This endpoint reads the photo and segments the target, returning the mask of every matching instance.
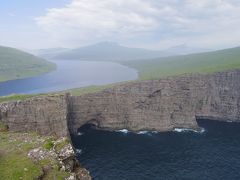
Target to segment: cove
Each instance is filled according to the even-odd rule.
[[[57,64],[57,70],[46,74],[35,77],[15,80],[0,83],[0,96],[3,96],[13,94],[32,94],[53,92],[60,91],[73,88],[84,87],[94,85],[102,85],[120,82],[133,80],[137,79],[138,75],[136,70],[124,66],[117,63],[109,62],[94,62],[71,60],[57,60],[59,61],[52,61]]]
[[[82,135],[76,135],[72,136],[72,140],[75,147],[81,153],[77,153],[78,158],[82,165],[90,171],[94,180],[110,180],[114,179],[119,180],[144,180],[148,179],[155,180],[166,179],[170,180],[181,179],[192,179],[199,180],[204,179],[208,180],[240,179],[240,124],[205,120],[198,120],[198,124],[205,129],[205,133],[197,133],[189,131],[183,132],[148,133],[142,134],[115,132],[104,131],[95,129],[90,126],[86,126],[80,129]]]

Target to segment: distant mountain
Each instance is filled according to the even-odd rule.
[[[141,48],[134,48],[126,47],[114,42],[101,42],[99,43],[74,49],[61,48],[43,49],[33,52],[38,56],[49,59],[57,59],[55,60],[62,59],[81,60],[104,61],[126,61],[130,60],[149,59],[177,55],[181,55],[208,51],[210,50],[205,49],[189,47],[183,44],[160,51],[154,50],[149,50]]]
[[[49,62],[43,59],[22,51],[12,48],[0,46],[0,82],[10,80],[24,78],[34,76],[54,70],[56,68],[55,64]]]
[[[52,59],[53,58],[57,55],[61,53],[63,53],[71,50],[72,49],[64,48],[51,48],[47,49],[44,49],[34,50],[30,52],[33,53],[33,54],[38,56],[41,57],[48,59]]]
[[[70,50],[67,50],[63,52],[57,53],[54,54],[56,55],[51,57],[54,59],[64,59],[85,60],[106,61],[124,61],[129,60],[144,59],[155,58],[170,55],[160,51],[157,51],[149,50],[138,48],[133,48],[125,47],[113,42],[102,42],[92,45],[88,46]]]
[[[177,55],[184,55],[196,53],[207,52],[212,50],[208,49],[207,49],[195,47],[190,47],[185,44],[180,44],[182,45],[174,46],[169,48],[164,51],[166,54]]]

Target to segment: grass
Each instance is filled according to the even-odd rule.
[[[45,149],[50,150],[53,148],[54,144],[53,140],[54,139],[50,138],[48,139],[47,139],[43,146]]]
[[[61,149],[66,145],[70,143],[70,140],[66,138],[63,140],[63,141],[57,144],[56,144],[55,148],[56,152],[60,152]]]
[[[67,92],[71,94],[71,95],[78,96],[90,93],[93,93],[104,90],[105,89],[113,86],[113,84],[108,84],[110,85],[95,86],[90,86],[81,88],[77,88],[64,91],[65,93]]]
[[[50,97],[63,95],[64,94],[62,91],[61,93],[57,93],[45,94],[32,94],[28,95],[24,94],[15,94],[7,96],[0,96],[0,103],[8,102],[12,101],[25,100],[35,97],[45,97],[49,96]]]
[[[30,95],[22,94],[15,94],[7,96],[0,96],[0,103],[8,102],[13,101],[24,100],[29,99],[35,97],[51,96],[55,96],[62,95],[66,93],[70,93],[71,95],[78,96],[90,93],[94,93],[105,89],[110,87],[114,85],[113,84],[109,84],[109,85],[96,86],[92,86],[79,88],[72,89],[58,92],[54,93],[46,94],[34,94]]]
[[[46,166],[50,167],[47,172],[45,172],[43,179],[64,179],[70,175],[69,173],[60,171],[59,169],[59,165],[57,160],[53,158],[45,159],[37,163],[33,162],[27,155],[30,150],[36,148],[40,147],[44,147],[45,143],[43,142],[48,142],[53,139],[46,137],[40,137],[35,133],[20,133],[0,132],[0,180],[7,180],[5,179],[17,180],[21,179],[28,180],[37,179],[43,175],[43,167]]]
[[[240,47],[235,48],[204,53],[187,55],[171,57],[159,58],[160,59],[144,60],[124,62],[124,65],[137,69],[139,73],[140,80],[154,79],[158,79],[163,77],[170,76],[193,73],[204,73],[202,74],[211,73],[225,71],[235,69],[240,69]]]
[[[19,50],[13,48],[5,47],[0,46],[0,82],[16,79],[18,79],[35,76],[41,74],[46,73],[55,69],[56,65],[43,59],[37,57]]]
[[[22,153],[18,152],[13,152],[15,153],[7,153],[3,156],[0,157],[0,163],[1,161],[0,168],[0,175],[1,175],[0,179],[9,179],[16,180],[20,179],[29,180],[36,179],[41,176],[42,172],[42,171],[41,167],[36,165],[29,159],[25,156],[21,156]]]
[[[11,95],[9,96],[1,96],[0,99],[0,103],[3,102],[14,101],[19,100],[23,100],[33,97],[38,96],[40,95]]]
[[[14,134],[14,135],[7,132],[0,132],[0,179],[10,179],[14,180],[21,179],[31,180],[32,179],[37,179],[40,175],[41,177],[42,171],[41,166],[37,165],[28,158],[27,155],[28,150],[35,147],[36,144],[32,143],[26,143],[22,141],[18,140],[13,140],[13,136],[19,137],[19,134]]]

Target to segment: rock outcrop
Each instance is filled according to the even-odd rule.
[[[122,84],[113,87],[100,92],[78,96],[42,97],[19,102],[5,103],[0,105],[0,122],[4,122],[8,125],[10,130],[17,131],[36,131],[45,134],[56,134],[60,136],[68,134],[67,125],[70,132],[75,134],[81,126],[88,123],[93,124],[100,128],[108,130],[128,129],[134,131],[146,130],[163,131],[168,131],[177,128],[189,128],[198,129],[196,118],[206,118],[214,120],[230,121],[240,121],[240,70],[232,70],[234,71],[203,75],[197,74],[174,77],[170,77],[158,80],[152,80]]]
[[[67,107],[65,97],[61,95],[53,96],[36,97],[22,101],[10,102],[0,104],[0,122],[1,122],[7,125],[10,131],[21,132],[36,132],[42,135],[56,135],[60,137],[63,136],[67,136],[68,132],[66,119],[67,115]]]

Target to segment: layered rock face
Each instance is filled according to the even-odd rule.
[[[165,78],[160,80],[152,80],[140,82],[128,83],[118,85],[100,92],[82,95],[83,96],[71,96],[43,97],[17,102],[5,103],[0,105],[0,120],[9,126],[10,130],[17,131],[36,131],[42,134],[55,134],[59,136],[64,136],[68,134],[68,130],[73,134],[77,133],[78,128],[87,123],[94,124],[99,128],[109,130],[128,129],[134,131],[146,130],[163,131],[171,130],[174,128],[189,128],[198,129],[196,118],[206,118],[214,120],[233,121],[240,121],[240,70],[234,70],[236,71],[218,73],[206,75],[199,74]]]
[[[98,93],[90,94],[77,97],[71,96],[68,99],[68,122],[71,133],[76,133],[78,128],[87,123],[91,123],[96,125],[100,128],[109,130],[126,129],[134,131],[146,130],[163,131],[171,130],[174,128],[198,128],[196,118],[206,118],[215,120],[232,121],[236,121],[240,120],[240,71],[236,71],[217,73],[209,75],[201,75],[199,74],[176,77],[171,77],[159,80],[154,80],[142,82],[129,83],[117,86]]]
[[[15,102],[11,102],[0,104],[0,121],[7,125],[11,131],[20,132],[37,132],[42,135],[56,135],[60,137],[68,135],[67,122],[66,123],[67,110],[66,101],[64,96],[49,96],[47,97],[36,97],[31,99],[20,101]]]

